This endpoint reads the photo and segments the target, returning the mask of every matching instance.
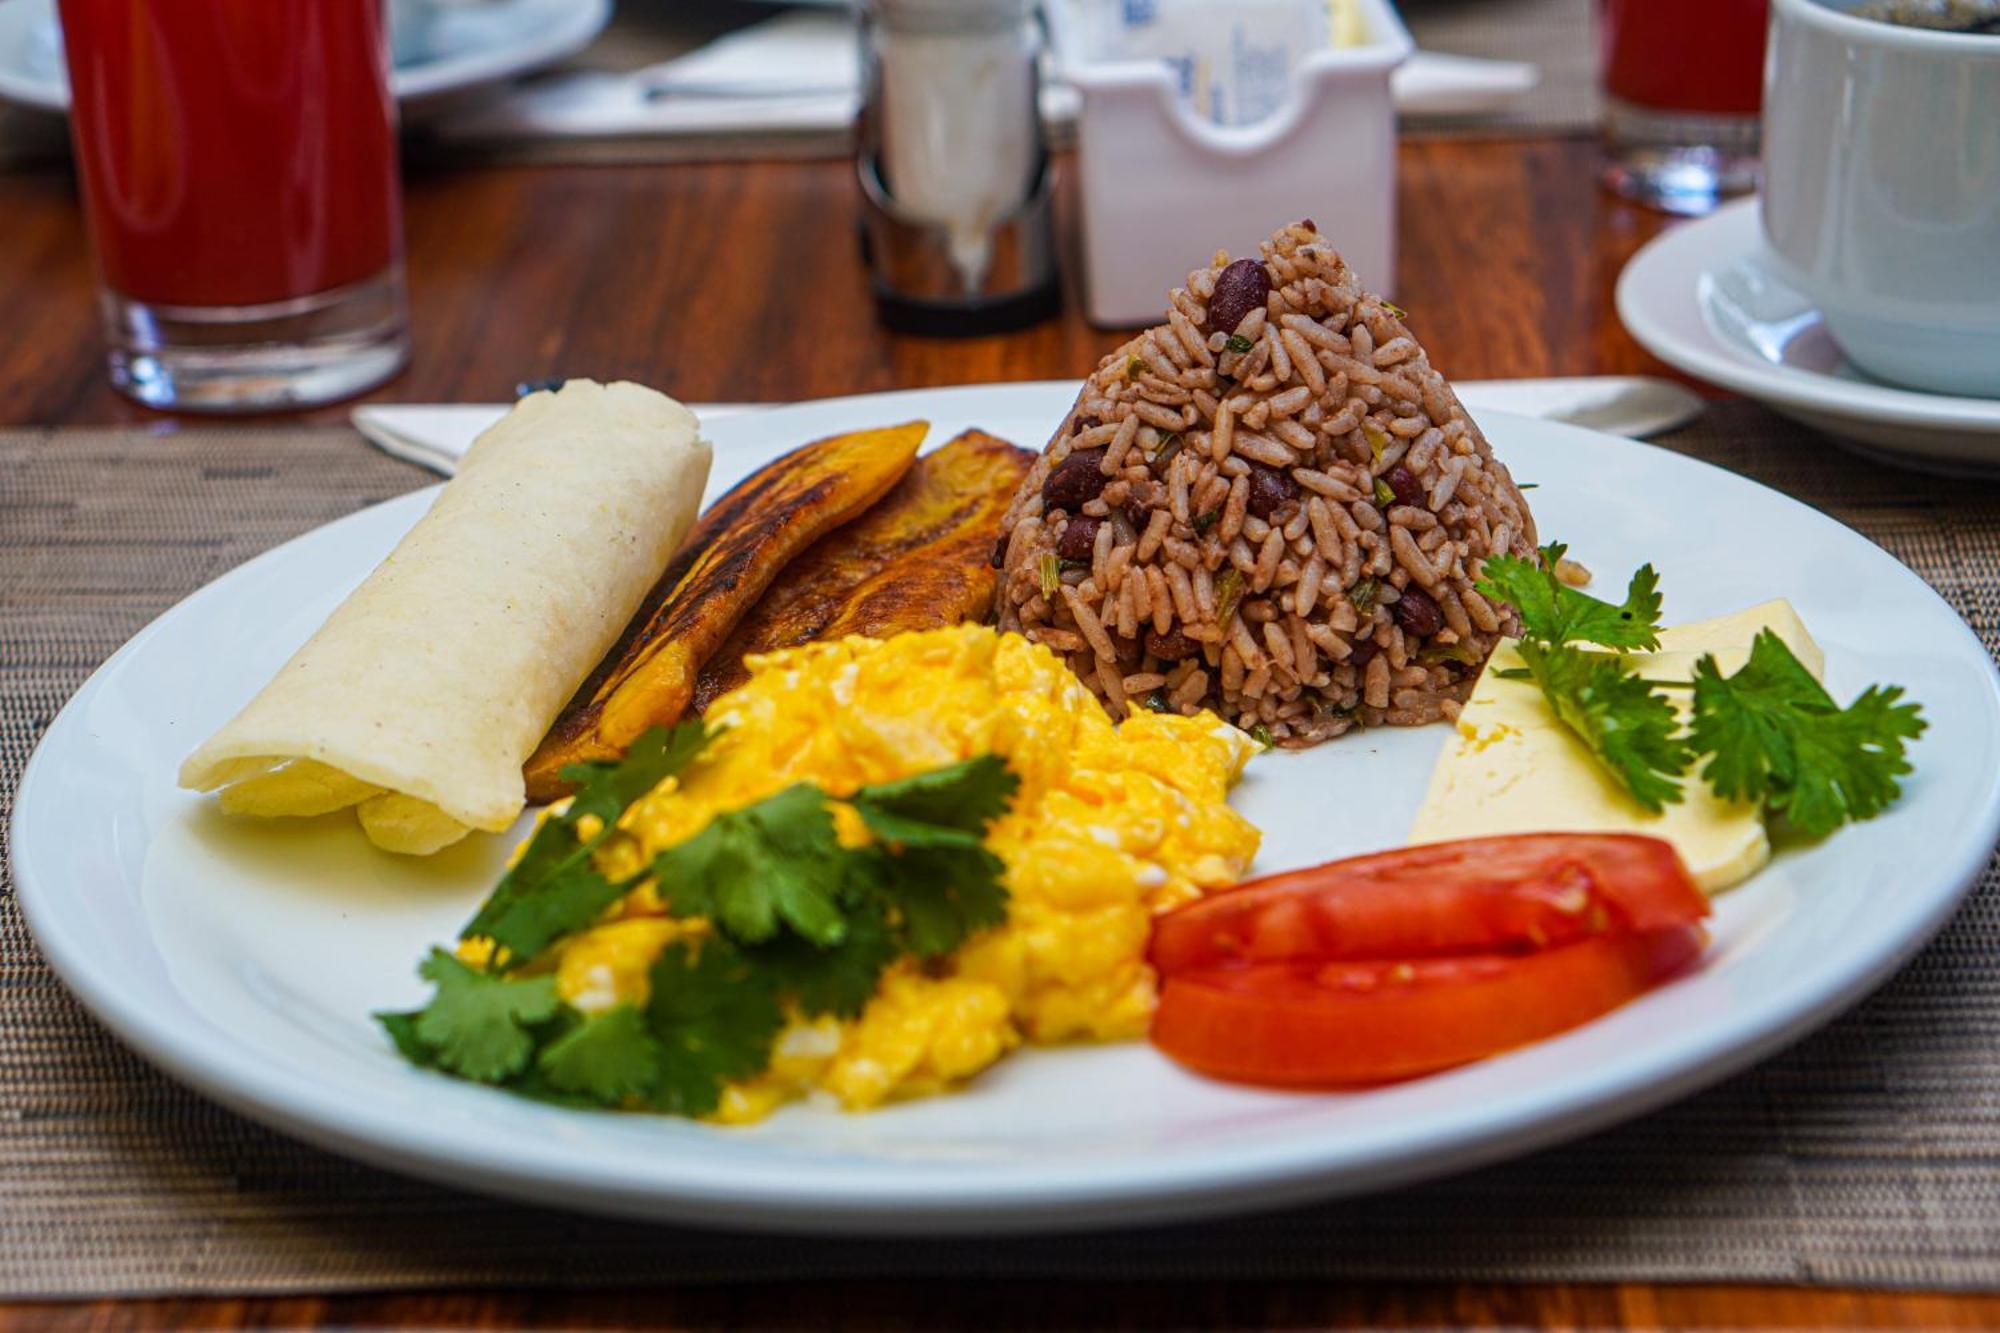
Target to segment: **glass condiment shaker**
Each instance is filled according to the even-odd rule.
[[[1054,315],[1059,303],[1052,221],[1051,174],[1039,114],[1039,57],[1043,39],[1033,0],[861,0],[864,96],[857,136],[857,166],[864,201],[863,245],[879,313],[890,327],[909,332],[951,336],[990,333],[1022,327]]]

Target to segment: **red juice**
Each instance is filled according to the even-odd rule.
[[[1603,84],[1609,95],[1636,106],[1670,111],[1755,115],[1760,109],[1769,0],[1601,0]]]
[[[72,130],[88,219],[106,284],[119,294],[149,304],[190,307],[260,305],[334,290],[381,274],[401,253],[396,127],[381,0],[60,0],[72,95]]]

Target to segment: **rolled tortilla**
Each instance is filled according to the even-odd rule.
[[[183,762],[180,785],[199,791],[221,790],[224,811],[262,816],[320,814],[354,805],[369,836],[391,850],[423,854],[449,844],[470,828],[505,830],[525,806],[522,766],[566,700],[615,640],[686,535],[697,512],[712,456],[692,412],[670,398],[636,384],[571,380],[558,391],[531,394],[476,441],[428,513],[244,709]]]

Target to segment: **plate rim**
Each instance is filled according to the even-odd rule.
[[[931,1166],[903,1177],[874,1163],[849,1172],[849,1183],[799,1197],[776,1163],[758,1182],[681,1180],[666,1193],[657,1179],[625,1185],[607,1175],[554,1177],[534,1164],[498,1160],[487,1150],[401,1123],[384,1128],[313,1096],[325,1090],[242,1045],[190,1037],[144,1009],[95,964],[58,910],[60,886],[42,884],[30,823],[39,817],[52,741],[81,726],[80,712],[113,667],[138,650],[193,598],[226,596],[228,585],[334,525],[386,521],[398,505],[415,511],[437,488],[428,486],[325,524],[238,565],[159,614],[98,667],[60,710],[23,769],[12,825],[12,858],[17,894],[30,930],[52,967],[91,1012],[142,1057],[209,1097],[257,1121],[336,1152],[453,1186],[601,1212],[762,1231],[893,1235],[1049,1232],[1202,1217],[1414,1183],[1565,1140],[1655,1108],[1752,1064],[1860,1001],[1934,936],[1977,880],[2000,833],[2000,770],[1988,776],[1977,834],[1936,876],[1951,889],[1935,896],[1895,941],[1836,979],[1792,976],[1760,1004],[1761,1022],[1733,1024],[1721,1040],[1709,1025],[1670,1035],[1644,1063],[1566,1080],[1570,1088],[1559,1109],[1522,1104],[1510,1118],[1479,1117],[1363,1160],[1332,1152],[1303,1165],[1296,1156],[1235,1155],[1164,1179],[1129,1179],[1111,1188],[1089,1176],[1063,1187],[1041,1178],[1007,1181]],[[1042,405],[1074,392],[1075,380],[861,394],[792,405],[819,414],[837,405],[890,411],[954,393],[1019,390]],[[1981,701],[1989,719],[2000,719],[2000,672],[1963,619],[1928,585],[1863,535],[1820,513],[1819,518],[1888,559],[1947,616],[1963,646],[1985,666]],[[1760,483],[1641,441],[1619,441],[1768,491],[1778,502],[1810,508]],[[938,1197],[952,1189],[976,1188],[977,1199]]]
[[[2000,440],[2000,401],[1938,394],[1847,380],[1741,356],[1713,334],[1703,317],[1697,283],[1723,265],[1752,254],[1760,242],[1757,222],[1760,200],[1754,197],[1727,204],[1709,216],[1669,229],[1642,246],[1621,270],[1615,286],[1615,309],[1626,329],[1647,351],[1680,371],[1767,403],[1778,403],[1806,412],[1902,427],[1939,426]]]

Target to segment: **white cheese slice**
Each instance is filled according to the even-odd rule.
[[[1767,628],[1775,632],[1815,678],[1823,678],[1824,656],[1792,606],[1784,599],[1775,599],[1712,619],[1663,628],[1660,633],[1660,652],[1688,652],[1698,657],[1704,651],[1734,648],[1747,652],[1758,633]],[[1718,664],[1730,669],[1718,656]]]
[[[1756,803],[1723,801],[1694,773],[1683,782],[1684,799],[1656,816],[1639,805],[1555,716],[1534,681],[1505,679],[1497,671],[1524,666],[1511,641],[1496,650],[1456,724],[1456,733],[1441,755],[1409,839],[1415,843],[1474,836],[1547,831],[1643,833],[1672,842],[1700,886],[1711,894],[1741,882],[1769,860],[1769,842]],[[1712,652],[1725,675],[1741,667],[1759,630],[1772,629],[1816,677],[1823,671],[1823,655],[1788,602],[1772,601],[1728,615],[1663,630],[1661,651],[1631,656],[1635,671],[1654,680],[1688,680],[1701,655]],[[1677,706],[1687,708],[1686,692],[1677,690]]]

